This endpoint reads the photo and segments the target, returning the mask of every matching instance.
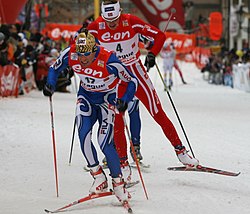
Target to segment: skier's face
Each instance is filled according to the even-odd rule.
[[[115,30],[119,24],[119,16],[116,20],[112,20],[112,21],[105,20],[108,26],[111,30]]]
[[[95,58],[95,53],[97,52],[87,52],[89,53],[82,54],[78,54],[79,60],[82,66],[82,67],[86,67],[90,65],[91,65]]]

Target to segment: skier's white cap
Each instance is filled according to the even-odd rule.
[[[118,1],[115,3],[110,3],[106,4],[105,1],[103,1],[101,7],[101,11],[102,11],[101,15],[104,20],[110,22],[117,20],[120,16],[121,14],[121,10],[119,1]]]

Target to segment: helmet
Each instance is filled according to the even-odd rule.
[[[57,49],[54,48],[50,50],[50,55],[53,57],[57,58],[59,55],[59,53]]]
[[[97,50],[95,38],[91,33],[89,33],[87,29],[83,29],[81,33],[77,36],[76,41],[76,52],[80,54],[95,52]]]
[[[105,0],[102,2],[101,9],[102,13],[101,14],[102,18],[107,21],[111,22],[116,20],[120,17],[121,11],[120,5],[119,1],[105,1]]]

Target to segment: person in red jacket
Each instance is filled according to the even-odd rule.
[[[137,78],[139,82],[138,88],[135,97],[141,101],[153,118],[161,127],[166,137],[172,144],[180,161],[185,165],[198,165],[198,160],[189,156],[178,135],[174,126],[164,111],[159,98],[147,72],[151,68],[155,65],[155,57],[160,51],[166,39],[166,37],[164,33],[155,27],[145,22],[136,16],[129,14],[122,14],[119,1],[115,0],[103,0],[101,7],[101,16],[88,25],[88,29],[95,37],[103,47],[116,52],[116,55]],[[115,128],[114,139],[117,151],[121,161],[121,167],[123,170],[123,175],[129,169],[127,153],[127,144],[125,136],[123,116],[120,112],[115,118]],[[139,35],[145,36],[154,40],[154,44],[148,53],[144,64],[147,69],[147,71],[140,60],[139,39]],[[137,114],[137,121],[130,117],[130,124],[133,124],[136,129],[140,128],[140,122],[139,111]],[[137,141],[133,142],[137,151],[135,152],[140,155],[140,137],[138,137]],[[118,88],[118,96],[122,96],[125,88],[124,84],[120,84]],[[128,179],[130,179],[131,175],[128,175]]]

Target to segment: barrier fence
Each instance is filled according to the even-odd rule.
[[[35,78],[34,76],[33,67],[29,66],[25,68],[25,81],[21,80],[20,69],[17,65],[13,64],[10,65],[0,66],[0,97],[7,97],[12,96],[17,97],[21,93],[26,94],[30,92],[31,90],[36,88]]]
[[[4,97],[13,96],[17,97],[18,96],[19,80],[19,67],[15,65],[7,65],[3,66],[0,66],[0,96]]]

